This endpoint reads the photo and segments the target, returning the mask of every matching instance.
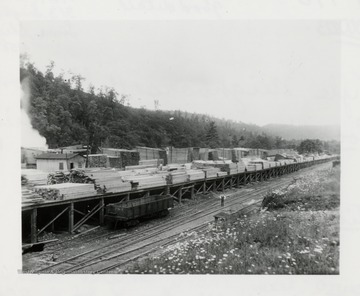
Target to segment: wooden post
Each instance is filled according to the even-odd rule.
[[[223,178],[221,182],[222,182],[222,192],[226,191],[225,190],[225,178]]]
[[[72,203],[74,202],[70,203],[69,207],[68,216],[68,230],[70,234],[72,234],[74,225],[74,203]]]
[[[239,188],[240,186],[240,175],[237,175],[236,180],[236,187]]]
[[[31,243],[36,243],[37,241],[37,208],[34,208],[31,212]]]
[[[100,207],[102,207],[99,212],[99,221],[100,225],[103,225],[104,223],[104,217],[105,211],[104,202],[104,198],[101,198],[100,201]]]
[[[205,196],[206,192],[206,179],[203,183],[203,193]]]
[[[181,205],[182,199],[182,187],[184,186],[180,186],[178,193],[179,204],[180,203]]]
[[[216,187],[216,180],[214,180],[213,183],[213,191],[215,192],[217,188]]]
[[[230,183],[229,188],[232,189],[233,185],[233,178],[231,175],[230,179]]]
[[[191,199],[194,199],[195,195],[194,192],[194,188],[195,190],[194,186],[192,187],[191,188]]]
[[[126,196],[125,201],[129,201],[130,199],[130,193],[127,193]]]
[[[170,187],[167,185],[165,188],[165,195],[169,195],[170,193]]]

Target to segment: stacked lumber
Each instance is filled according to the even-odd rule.
[[[108,164],[110,168],[122,168],[121,158],[116,156],[107,156],[108,160]]]
[[[188,161],[188,152],[189,154],[188,148],[178,148],[170,147],[169,149],[169,153],[168,162],[173,163],[177,163],[181,164],[189,162]]]
[[[208,159],[208,153],[209,149],[207,148],[200,148],[199,151],[199,159],[202,160],[207,161]]]
[[[256,165],[254,164],[247,164],[246,167],[246,171],[249,172],[256,171]]]
[[[164,163],[163,159],[150,159],[146,160],[141,160],[139,161],[139,165],[150,165],[156,167],[157,167],[164,164]]]
[[[251,159],[250,164],[257,164],[261,165],[261,169],[266,169],[270,168],[270,163],[267,161],[260,159],[254,159],[256,160],[252,160]]]
[[[113,148],[102,148],[103,153],[107,155],[112,157],[116,157],[120,158],[120,163],[117,167],[124,168],[122,167],[129,166],[137,165],[139,164],[140,156],[139,152],[136,150],[119,149]]]
[[[217,173],[217,176],[220,177],[228,175],[228,173],[226,172],[221,171]]]
[[[153,168],[153,165],[149,164],[145,165],[137,165],[129,166],[125,166],[125,170],[127,171],[131,170],[129,171],[136,170],[141,170],[151,168]]]
[[[223,159],[233,160],[234,149],[225,148],[222,148],[218,149],[219,158],[220,156]]]
[[[177,171],[173,171],[169,172],[167,176],[166,177],[167,184],[177,184],[187,182],[189,181],[189,177],[187,172],[184,170],[180,170],[182,171],[175,170]]]
[[[48,185],[36,186],[34,187],[34,191],[44,198],[46,200],[66,200],[75,198],[95,196],[97,192],[94,188],[94,184],[89,184],[67,183],[63,183],[61,184]]]
[[[106,154],[92,154],[88,155],[88,167],[92,168],[99,167],[108,167],[108,158]]]
[[[220,172],[220,168],[209,167],[201,169],[205,172],[205,176],[208,180],[208,178],[212,178],[217,177],[217,173]]]
[[[276,167],[276,165],[277,165],[275,161],[268,161],[269,166],[272,168],[272,167]]]
[[[188,152],[188,162],[191,162],[195,160],[199,160],[200,158],[200,148],[198,147],[190,147]]]
[[[120,152],[121,162],[122,167],[130,166],[134,166],[139,164],[140,157],[139,152],[138,152],[135,150],[125,150]]]
[[[144,147],[137,146],[136,149],[139,153],[140,160],[141,160],[162,159],[165,166],[167,163],[167,154],[165,150],[163,149],[154,148]]]
[[[215,149],[210,149],[208,153],[208,159],[211,160],[219,160],[219,158],[218,151]]]
[[[24,180],[24,184],[25,182],[29,187],[39,185],[43,185],[47,184],[48,173],[40,170],[32,169],[22,169],[21,172],[22,179]]]
[[[193,181],[206,179],[205,178],[205,172],[202,171],[202,170],[190,169],[192,170],[187,170],[188,177],[189,181]]]
[[[33,190],[25,186],[22,186],[22,203],[35,203],[42,202],[45,200],[40,195]]]
[[[167,185],[165,177],[161,175],[139,175],[137,176],[129,176],[123,177],[123,181],[124,180],[133,184],[132,188],[135,189],[141,189],[154,187],[163,186]]]
[[[123,182],[121,174],[122,172],[117,170],[111,169],[102,169],[98,170],[88,171],[88,175],[94,180],[97,188],[99,188],[102,193],[111,193],[123,192],[131,190],[131,184],[128,182]]]

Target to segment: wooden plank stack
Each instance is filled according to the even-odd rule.
[[[208,159],[211,160],[219,160],[219,158],[218,151],[215,149],[210,149],[208,153]]]
[[[157,167],[164,164],[164,163],[163,159],[150,159],[146,160],[141,160],[139,161],[139,165],[150,165],[154,167]]]
[[[217,172],[217,176],[220,177],[228,175],[228,173],[223,171],[219,171],[221,172]]]
[[[123,177],[123,181],[124,180],[133,184],[132,188],[135,189],[142,189],[160,186],[164,186],[167,184],[166,180],[163,175],[159,175],[153,174],[155,175],[147,175],[129,176]],[[136,184],[136,186],[133,185]]]
[[[140,160],[160,159],[164,160],[163,161],[164,166],[165,165],[168,163],[166,150],[157,148],[143,147],[137,146],[136,149],[139,153]]]
[[[26,181],[26,185],[29,187],[30,187],[38,185],[46,185],[47,183],[48,174],[49,173],[34,169],[22,169],[21,171],[21,175],[24,179]]]
[[[95,180],[95,184],[105,193],[109,193],[111,192],[115,193],[119,192],[123,192],[131,190],[131,185],[129,182],[125,182],[122,180],[121,171],[116,170],[112,169],[102,169],[98,170],[88,171],[88,175]]]
[[[189,181],[188,173],[184,170],[179,170],[181,171],[175,170],[177,171],[173,171],[169,172],[169,173],[166,178],[167,184],[177,184],[187,182]]]
[[[116,156],[107,156],[108,160],[109,167],[112,168],[120,168],[122,167],[121,158]]]
[[[189,181],[193,181],[206,179],[205,178],[205,172],[202,171],[202,170],[190,169],[192,170],[187,170],[187,173]]]
[[[88,155],[88,165],[90,168],[103,167],[108,167],[108,158],[106,154],[92,154]]]
[[[205,172],[205,176],[208,180],[208,178],[213,178],[217,177],[217,173],[220,172],[220,168],[208,167],[209,168],[205,168],[201,169]]]
[[[198,147],[190,147],[188,152],[188,162],[191,162],[195,160],[199,160],[200,158],[200,148]]]
[[[120,167],[123,168],[126,166],[130,166],[137,165],[139,164],[140,156],[139,152],[136,150],[117,149],[115,148],[102,148],[103,153],[109,156],[117,157],[120,158]]]
[[[66,183],[65,183],[60,184],[49,185],[35,186],[34,188],[35,192],[42,196],[46,200],[65,200],[84,197],[96,196],[97,192],[94,188],[93,184]]]
[[[169,152],[168,162],[171,163],[177,163],[181,164],[189,162],[188,161],[188,152],[189,154],[188,148],[180,148],[170,147]]]
[[[207,148],[200,148],[199,151],[199,159],[202,160],[207,161],[208,159],[208,153],[209,149]]]

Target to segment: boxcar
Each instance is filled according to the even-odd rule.
[[[106,206],[105,218],[110,226],[114,225],[116,226],[119,221],[126,226],[132,226],[138,224],[139,220],[152,218],[153,217],[158,217],[165,216],[169,213],[168,209],[173,207],[173,197],[170,195],[155,195],[141,198],[117,203],[110,204]]]

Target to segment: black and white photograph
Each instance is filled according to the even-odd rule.
[[[2,78],[1,88],[14,90],[15,113],[2,107],[7,123],[0,149],[10,166],[1,168],[5,188],[4,201],[13,199],[15,203],[2,215],[8,229],[2,242],[8,248],[13,240],[16,270],[10,270],[14,281],[25,282],[32,296],[38,285],[69,281],[86,295],[99,280],[130,281],[139,288],[150,281],[167,283],[157,295],[181,294],[181,285],[188,280],[186,291],[191,291],[191,282],[202,279],[217,286],[207,294],[237,293],[243,281],[253,295],[274,294],[293,283],[309,283],[308,290],[315,288],[316,295],[353,295],[357,284],[352,280],[357,264],[349,258],[358,243],[358,203],[352,190],[356,186],[357,126],[360,120],[354,107],[358,102],[358,91],[350,89],[360,76],[346,74],[360,65],[359,60],[353,59],[360,46],[360,23],[320,14],[307,17],[268,17],[259,12],[260,17],[237,17],[234,11],[217,1],[199,1],[199,5],[178,1],[171,2],[151,1],[143,7],[139,2],[118,1],[117,5],[129,13],[130,17],[115,17],[122,9],[114,10],[106,17],[105,11],[112,11],[104,4],[75,12],[70,5],[61,5],[58,12],[44,3],[44,12],[39,12],[41,6],[20,8],[28,12],[3,28],[4,32],[16,30],[15,38],[1,46],[2,51],[11,53],[16,57],[9,74],[17,79],[12,85]],[[338,5],[336,0],[328,7],[325,1],[297,1],[300,9],[325,11]],[[263,278],[267,283],[259,294],[250,287],[261,288]],[[21,295],[20,288],[9,283],[16,295]],[[116,291],[107,286],[102,294],[111,294]],[[273,280],[277,287],[267,291]],[[16,224],[7,219],[13,214]],[[201,296],[199,287],[193,293]],[[149,288],[150,296],[156,292]]]
[[[21,152],[23,272],[40,273],[221,274],[339,274],[340,136],[340,21],[231,21],[125,21],[121,22],[55,21],[26,21],[21,24],[20,48],[21,116]]]

